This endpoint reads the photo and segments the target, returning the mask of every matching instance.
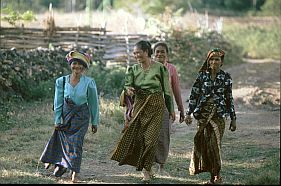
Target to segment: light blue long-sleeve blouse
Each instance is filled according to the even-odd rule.
[[[99,122],[99,106],[97,90],[95,81],[91,78],[84,75],[81,76],[80,80],[76,86],[74,88],[70,83],[70,75],[66,75],[65,78],[64,97],[67,98],[71,98],[74,102],[75,104],[80,105],[87,103],[89,108],[90,114],[90,121],[92,125],[98,126]],[[54,116],[55,124],[56,125],[60,123],[61,123],[62,110],[63,104],[63,76],[56,79],[55,87],[54,108],[55,118]]]

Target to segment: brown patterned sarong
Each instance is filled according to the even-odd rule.
[[[194,144],[189,170],[190,175],[194,175],[203,172],[210,172],[212,176],[216,175],[220,172],[221,168],[221,141],[224,133],[225,127],[225,118],[219,117],[216,113],[216,106],[211,98],[202,109],[201,113],[202,119],[197,120],[197,132],[194,138]]]
[[[142,171],[143,167],[149,172],[153,163],[160,131],[161,127],[165,101],[164,103],[163,93],[158,92],[153,94],[137,93],[135,99],[133,115],[128,128],[121,137],[119,142],[112,155],[111,159],[119,162],[119,165],[123,165],[125,164],[135,166],[137,171]]]

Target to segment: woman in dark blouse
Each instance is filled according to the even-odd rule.
[[[236,117],[232,93],[232,79],[229,73],[225,72],[220,68],[223,64],[224,56],[225,52],[220,49],[216,48],[208,52],[207,58],[199,71],[198,75],[193,85],[191,92],[188,106],[188,110],[186,114],[185,121],[188,125],[192,123],[191,113],[197,121],[197,132],[194,138],[194,145],[189,170],[191,176],[203,172],[210,172],[211,176],[209,183],[214,184],[221,183],[222,179],[220,175],[221,165],[221,141],[224,133],[225,125],[225,121],[229,116],[231,119],[229,130],[236,131]]]

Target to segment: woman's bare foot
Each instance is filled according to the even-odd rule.
[[[79,174],[73,171],[72,172],[71,177],[71,181],[74,183],[78,182],[77,174]]]
[[[215,176],[214,178],[214,182],[213,180],[214,184],[222,184],[223,183],[222,178],[221,176]]]
[[[147,182],[150,181],[150,171],[144,170],[143,172],[143,176],[144,176],[142,180],[143,181]]]

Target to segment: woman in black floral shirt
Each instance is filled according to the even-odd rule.
[[[223,64],[224,56],[225,52],[218,48],[216,48],[208,52],[206,60],[202,66],[194,83],[192,88],[189,101],[188,110],[186,114],[185,121],[188,125],[192,123],[191,113],[197,121],[197,132],[194,138],[194,145],[189,170],[191,176],[203,172],[210,172],[211,176],[209,183],[214,184],[223,182],[220,175],[221,165],[221,141],[224,133],[225,125],[225,121],[229,116],[231,119],[229,130],[236,131],[236,117],[233,100],[232,91],[232,80],[230,74],[222,70],[221,67]]]

